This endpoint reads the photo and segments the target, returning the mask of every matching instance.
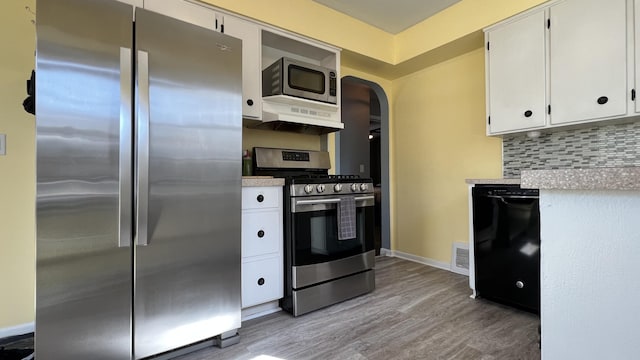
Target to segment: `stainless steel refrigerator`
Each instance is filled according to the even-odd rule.
[[[35,342],[37,359],[116,359],[143,358],[216,336],[232,336],[240,325],[241,88],[241,41],[225,35],[112,0],[41,0],[37,2],[36,103],[37,143],[37,261]]]

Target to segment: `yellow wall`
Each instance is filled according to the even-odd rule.
[[[393,249],[449,263],[451,241],[465,241],[467,237],[467,212],[465,177],[500,177],[500,140],[484,137],[484,74],[482,50],[478,49],[393,81],[355,68],[342,67],[342,76],[351,75],[376,82],[386,90],[391,106],[390,138],[391,148],[391,245]],[[34,29],[24,5],[35,8],[35,0],[0,1],[0,37],[4,51],[0,58],[0,133],[7,133],[8,155],[0,158],[0,278],[3,285],[0,298],[0,329],[33,321],[35,219],[34,215],[35,185],[34,118],[22,110],[21,103],[25,95],[24,82],[33,66]],[[478,0],[462,0],[460,8],[418,25],[395,37],[308,0],[205,0],[210,3],[346,49],[374,61],[395,64],[426,51],[438,51],[439,45],[458,40],[469,32],[542,2],[538,0],[488,0],[480,7]],[[316,149],[320,147],[320,137],[245,129],[243,147],[270,146]]]
[[[239,14],[271,24],[275,24],[279,27],[347,49],[387,63],[393,63],[393,54],[391,50],[394,46],[394,36],[390,34],[310,0],[206,0],[202,1]]]
[[[485,137],[485,109],[484,48],[470,52],[393,81],[393,123],[396,200],[392,211],[396,221],[395,250],[447,263],[451,262],[451,246],[454,241],[466,242],[468,238],[468,206],[466,178],[501,178],[501,139]]]
[[[0,156],[0,329],[33,321],[34,311],[35,226],[35,117],[23,111],[22,102],[26,96],[26,87],[25,82],[34,66],[35,26],[29,22],[32,16],[26,12],[25,5],[34,7],[35,0],[28,1],[5,1],[0,8],[0,46],[3,50],[0,56],[0,133],[6,134],[6,156]]]
[[[481,0],[462,0],[454,5],[404,31],[396,36],[394,63],[398,64],[419,55],[436,49],[450,42],[464,37],[511,16],[543,3],[548,0]]]
[[[243,130],[243,149],[251,149],[254,147],[268,147],[313,150],[320,150],[321,146],[321,137],[317,135],[311,135],[286,132],[281,132],[248,128],[244,127]]]

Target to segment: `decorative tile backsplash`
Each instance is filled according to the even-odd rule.
[[[507,136],[503,136],[503,177],[508,178],[519,177],[521,170],[607,167],[622,166],[640,166],[640,122],[586,128],[582,129],[560,131],[552,133],[542,134],[537,138],[528,138],[525,134]]]

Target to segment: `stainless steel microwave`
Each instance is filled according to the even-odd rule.
[[[337,79],[335,70],[289,58],[283,57],[262,71],[262,81],[263,96],[282,95],[287,95],[312,100],[336,104],[337,102]]]

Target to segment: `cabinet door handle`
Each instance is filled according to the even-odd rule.
[[[257,282],[259,286],[260,286],[264,285],[265,281],[264,278],[259,278]]]
[[[533,112],[530,110],[528,110],[524,112],[524,116],[528,118],[532,116]]]
[[[265,234],[266,233],[262,230],[259,230],[257,234],[257,235],[259,238],[263,238]]]
[[[603,105],[607,103],[608,101],[608,97],[604,96],[597,98],[597,103],[601,105]]]
[[[261,194],[257,196],[257,201],[261,203],[262,202],[264,201],[264,196]]]
[[[520,289],[524,288],[524,282],[520,281],[517,281],[516,283],[516,287]]]
[[[246,102],[248,106],[252,106],[254,103],[255,102],[251,99],[248,99]]]

